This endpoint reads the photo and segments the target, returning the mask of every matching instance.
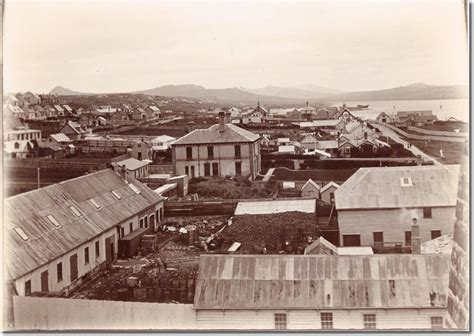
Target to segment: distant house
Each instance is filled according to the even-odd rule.
[[[17,98],[14,94],[4,94],[3,97],[3,103],[4,105],[8,105],[19,106],[19,102]]]
[[[126,169],[126,172],[127,176],[130,176],[134,178],[138,178],[147,177],[148,175],[148,170],[149,162],[145,161],[141,161],[134,158],[130,158],[125,160],[117,162],[117,165]]]
[[[44,108],[45,109],[47,118],[57,118],[58,114],[56,109],[52,106],[50,105],[45,105]]]
[[[83,283],[92,272],[96,272],[116,260],[118,251],[118,242],[123,236],[140,228],[140,223],[145,223],[152,231],[156,231],[163,218],[163,198],[141,183],[133,179],[126,180],[112,169],[107,169],[4,199],[6,219],[3,224],[5,232],[5,280],[12,284],[18,296],[29,296],[36,292],[54,292],[72,289]]]
[[[326,202],[327,203],[334,203],[335,201],[335,191],[341,186],[336,183],[332,181],[323,186],[320,190],[320,199]]]
[[[62,133],[66,135],[73,140],[80,139],[90,132],[84,127],[79,124],[79,123],[68,120],[64,126],[60,129],[58,133]]]
[[[151,140],[151,143],[153,152],[165,151],[171,148],[171,144],[175,141],[176,141],[176,138],[166,135],[161,135]]]
[[[41,138],[41,131],[39,130],[30,129],[23,127],[13,129],[5,129],[4,134],[4,142],[3,151],[5,156],[11,158],[25,158],[33,156],[32,151],[35,145]]]
[[[301,189],[301,196],[304,197],[310,197],[319,198],[320,188],[320,186],[311,179],[309,179],[303,186]]]
[[[7,115],[16,116],[19,118],[23,118],[27,117],[24,112],[24,110],[20,107],[16,105],[8,104],[4,104],[3,107],[3,115]]]
[[[338,223],[343,246],[369,246],[376,243],[382,245],[386,242],[397,243],[410,247],[411,241],[411,227],[414,219],[419,223],[421,243],[445,234],[452,233],[454,227],[457,184],[459,172],[459,166],[411,166],[401,167],[361,168],[335,191],[335,203],[338,215]]]
[[[328,133],[335,135],[339,133],[345,129],[345,124],[343,120],[337,119],[324,119],[324,120],[302,121],[304,122],[294,123],[294,124],[299,126],[302,129],[308,128],[313,129],[317,128],[322,130]]]
[[[16,96],[17,100],[18,99],[20,107],[21,106],[25,106],[36,105],[40,104],[40,97],[37,95],[29,91],[28,91],[24,93],[18,93]]]
[[[137,108],[137,111],[140,115],[140,119],[144,120],[148,119],[148,115],[146,111],[144,110],[146,109],[141,108]]]
[[[127,125],[133,123],[132,118],[130,113],[124,110],[120,110],[113,114],[112,118],[112,122],[114,126],[118,126]]]
[[[63,109],[65,110],[66,115],[71,115],[73,113],[73,109],[68,105],[63,105]]]
[[[151,105],[147,107],[146,111],[147,111],[150,118],[156,118],[160,117],[160,109],[157,107],[153,105]]]
[[[250,112],[247,117],[249,118],[249,122],[252,123],[262,123],[264,122],[266,117],[269,115],[267,110],[259,104],[261,103],[259,102],[258,102],[256,107],[250,111]]]
[[[230,113],[230,117],[232,118],[236,117],[240,117],[241,113],[241,109],[236,107],[232,107],[230,108],[229,108],[227,112]]]
[[[396,119],[397,124],[401,126],[419,126],[430,125],[434,123],[437,119],[431,110],[422,110],[418,111],[398,111]]]
[[[141,161],[142,160],[148,160],[153,157],[152,156],[152,148],[150,144],[146,142],[142,141],[138,141],[132,146],[131,151],[131,157]]]
[[[232,124],[226,124],[223,111],[219,116],[219,124],[214,125],[206,129],[197,129],[191,132],[177,140],[172,144],[172,149],[173,171],[175,175],[187,175],[191,178],[202,176],[217,176],[221,177],[230,176],[248,176],[253,180],[260,171],[261,158],[259,136]]]
[[[65,110],[59,105],[54,105],[55,110],[56,108],[57,115],[61,117],[65,116]]]
[[[45,94],[40,94],[39,96],[40,100],[40,104],[44,106],[45,105],[51,105],[60,104],[60,100],[58,96],[57,95]]]
[[[52,149],[52,150],[57,152],[58,148],[62,150],[67,154],[71,154],[75,152],[75,146],[73,145],[73,141],[68,137],[65,135],[61,133],[56,133],[58,134],[52,134],[46,139],[45,140],[40,142],[40,147]]]
[[[329,331],[336,330],[353,330],[442,329],[447,310],[450,256],[442,254],[428,255],[395,254],[350,256],[332,255],[215,255],[205,254],[200,256],[194,303],[197,329],[212,329],[219,325],[227,329],[274,330],[296,329]]]
[[[276,182],[282,187],[283,182],[294,182],[297,189],[301,190],[306,183],[310,179],[321,188],[333,180],[336,184],[341,184],[352,176],[357,170],[356,168],[348,169],[338,169],[334,170],[324,169],[319,169],[293,170],[283,167],[279,167],[268,171],[269,176],[269,181]]]

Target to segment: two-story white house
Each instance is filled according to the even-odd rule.
[[[456,198],[458,186],[459,166],[455,165],[437,166],[382,167],[376,168],[361,168],[346,181],[335,192],[335,202],[337,211],[340,234],[340,241],[343,246],[359,246],[380,245],[397,243],[406,246],[411,246],[411,223],[415,217],[420,225],[420,235],[421,243],[453,232],[455,219]]]
[[[197,177],[216,176],[222,177],[229,176],[248,176],[253,180],[260,171],[261,166],[260,139],[259,135],[250,132],[232,124],[226,124],[224,118],[224,112],[219,112],[220,122],[206,129],[197,129],[184,136],[176,141],[171,145],[172,151],[173,171],[174,175],[187,175],[191,178]]]

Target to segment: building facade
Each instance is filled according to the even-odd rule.
[[[195,130],[179,139],[171,145],[172,151],[173,171],[174,175],[187,175],[191,178],[198,177],[209,177],[216,176],[220,177],[233,176],[247,176],[254,180],[260,171],[261,164],[261,160],[259,136],[236,126],[224,123],[224,113],[220,113],[220,123],[207,129],[201,129]]]
[[[6,225],[6,278],[13,286],[17,295],[28,296],[35,292],[53,292],[71,289],[85,280],[89,274],[107,263],[116,259],[119,238],[147,224],[156,230],[163,218],[163,199],[144,185],[133,179],[126,180],[112,169],[105,170],[11,197],[5,200],[8,221]]]
[[[415,218],[420,225],[420,238],[422,243],[442,235],[452,233],[454,228],[457,185],[459,166],[412,166],[403,167],[361,168],[335,191],[335,202],[337,211],[340,234],[340,240],[343,246],[369,246],[375,244],[401,244],[405,246],[411,246],[411,223]]]

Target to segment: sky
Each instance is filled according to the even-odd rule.
[[[197,84],[208,88],[282,86],[313,84],[346,91],[358,91],[389,88],[420,82],[436,85],[468,84],[468,65],[466,32],[462,0],[415,1],[411,0],[375,1],[232,1],[66,1],[36,1],[8,0],[5,5],[4,28],[4,90],[10,92],[30,90],[37,93],[48,92],[58,85],[77,91],[94,93],[123,92],[147,89],[170,84]]]

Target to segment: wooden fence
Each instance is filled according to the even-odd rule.
[[[13,312],[14,318],[12,330],[79,330],[83,329],[94,330],[182,330],[196,328],[196,315],[192,304],[177,304],[109,301],[38,297],[27,297],[13,296]]]
[[[438,141],[455,142],[462,143],[466,142],[466,138],[450,137],[445,136],[423,135],[418,135],[410,133],[408,133],[392,125],[385,123],[380,123],[376,122],[373,124],[381,125],[386,127],[396,132],[409,139],[421,140],[424,141],[428,140],[433,141]]]

